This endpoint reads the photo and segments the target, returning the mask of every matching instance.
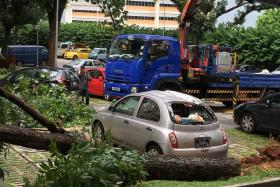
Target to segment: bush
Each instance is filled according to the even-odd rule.
[[[54,145],[51,150],[52,155],[47,164],[43,163],[39,166],[41,167],[40,173],[35,183],[31,184],[26,180],[26,187],[55,187],[59,186],[76,187],[80,187],[125,186],[135,184],[136,182],[145,178],[145,172],[143,172],[143,159],[140,155],[133,151],[122,150],[121,148],[115,148],[104,144],[93,147],[91,143],[87,142],[86,143],[73,145],[73,146],[68,155],[63,155],[57,152],[57,151]]]

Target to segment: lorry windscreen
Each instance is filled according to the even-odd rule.
[[[141,39],[134,39],[132,40],[124,38],[119,39],[115,40],[114,40],[111,45],[111,47],[109,53],[109,59],[123,59],[127,60],[134,59],[140,59],[143,55],[144,48],[145,44],[145,41]]]

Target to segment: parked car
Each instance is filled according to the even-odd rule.
[[[213,111],[205,104],[201,100],[189,95],[173,91],[158,91],[154,90],[145,92],[133,94],[124,97],[111,106],[96,113],[95,118],[93,122],[92,129],[95,133],[95,139],[99,142],[106,132],[111,131],[112,137],[116,143],[125,145],[136,149],[143,152],[147,152],[151,154],[161,154],[191,157],[227,157],[228,146],[226,134],[221,128]],[[204,122],[198,123],[191,123],[187,125],[179,124],[174,122],[175,115],[179,115],[183,117],[188,117],[188,115],[197,113],[204,118]]]
[[[261,71],[261,69],[253,65],[242,65],[235,71],[238,72],[245,72],[256,73]]]
[[[29,65],[37,65],[37,49],[38,51],[38,65],[44,66],[47,64],[48,58],[48,50],[44,46],[28,45],[9,45],[8,48],[7,52],[8,56],[14,57],[16,61],[16,65],[18,66]]]
[[[28,77],[32,79],[35,79],[42,83],[56,83],[65,85],[68,90],[78,90],[79,82],[79,78],[72,72],[68,70],[59,69],[50,67],[26,67],[28,68],[23,68],[17,71],[13,72],[5,77],[4,79],[0,80],[0,86],[2,86],[8,84],[18,83],[22,77]]]
[[[69,51],[64,53],[64,58],[69,59],[74,59],[72,60],[79,59],[88,59],[90,51],[90,49],[88,48],[77,48],[79,49],[75,49],[71,51]]]
[[[68,42],[70,41],[66,42],[62,42],[58,44],[57,57],[61,57],[64,58],[64,56],[65,52],[66,52],[70,51],[72,44],[73,46],[72,42]]]
[[[104,62],[106,60],[107,56],[107,49],[105,48],[94,48],[91,52],[89,56],[90,59],[94,59],[99,60]]]
[[[242,130],[246,132],[251,133],[257,131],[276,132],[280,132],[280,125],[279,127],[280,121],[279,115],[280,113],[280,93],[275,93],[273,94],[267,94],[267,97],[264,98],[257,102],[244,103],[236,107],[234,111],[234,120],[236,124],[240,125]]]
[[[88,74],[89,77],[88,82],[88,93],[93,95],[100,96],[104,97],[104,88],[105,72],[105,68],[103,67],[99,67],[101,68],[86,68],[85,70]]]
[[[272,74],[280,74],[280,67],[276,68],[275,70],[270,73]]]
[[[81,69],[82,67],[86,68],[101,67],[105,67],[105,64],[104,63],[97,60],[87,59],[76,59],[78,60],[74,60],[69,63],[71,64],[67,64],[63,65],[63,68],[67,68],[71,70],[77,74],[81,73]]]

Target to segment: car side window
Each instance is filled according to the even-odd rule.
[[[138,112],[137,117],[143,119],[152,121],[157,122],[161,121],[160,120],[160,111],[159,107],[157,103],[147,98],[145,98],[142,102]]]
[[[93,70],[89,72],[89,74],[90,78],[98,78],[98,71],[97,70]]]
[[[93,63],[90,61],[86,61],[84,64],[84,66],[93,66]]]
[[[280,107],[280,95],[278,95],[274,97],[271,99],[271,105],[278,107]]]
[[[132,97],[128,97],[119,102],[116,106],[114,111],[118,113],[124,114],[127,115],[132,116],[136,108],[140,97],[134,96],[130,96]]]

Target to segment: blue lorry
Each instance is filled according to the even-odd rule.
[[[155,35],[132,34],[130,35],[122,35],[116,36],[113,40],[109,51],[106,65],[105,98],[121,97],[131,93],[141,92],[151,90],[175,90],[194,95],[201,98],[211,101],[220,101],[227,105],[231,103],[235,94],[238,102],[246,101],[257,100],[265,94],[269,94],[280,90],[280,75],[263,74],[247,73],[243,72],[241,73],[235,72],[236,55],[233,47],[225,47],[213,45],[188,46],[188,61],[182,61],[180,49],[180,42],[176,39],[171,37]]]

